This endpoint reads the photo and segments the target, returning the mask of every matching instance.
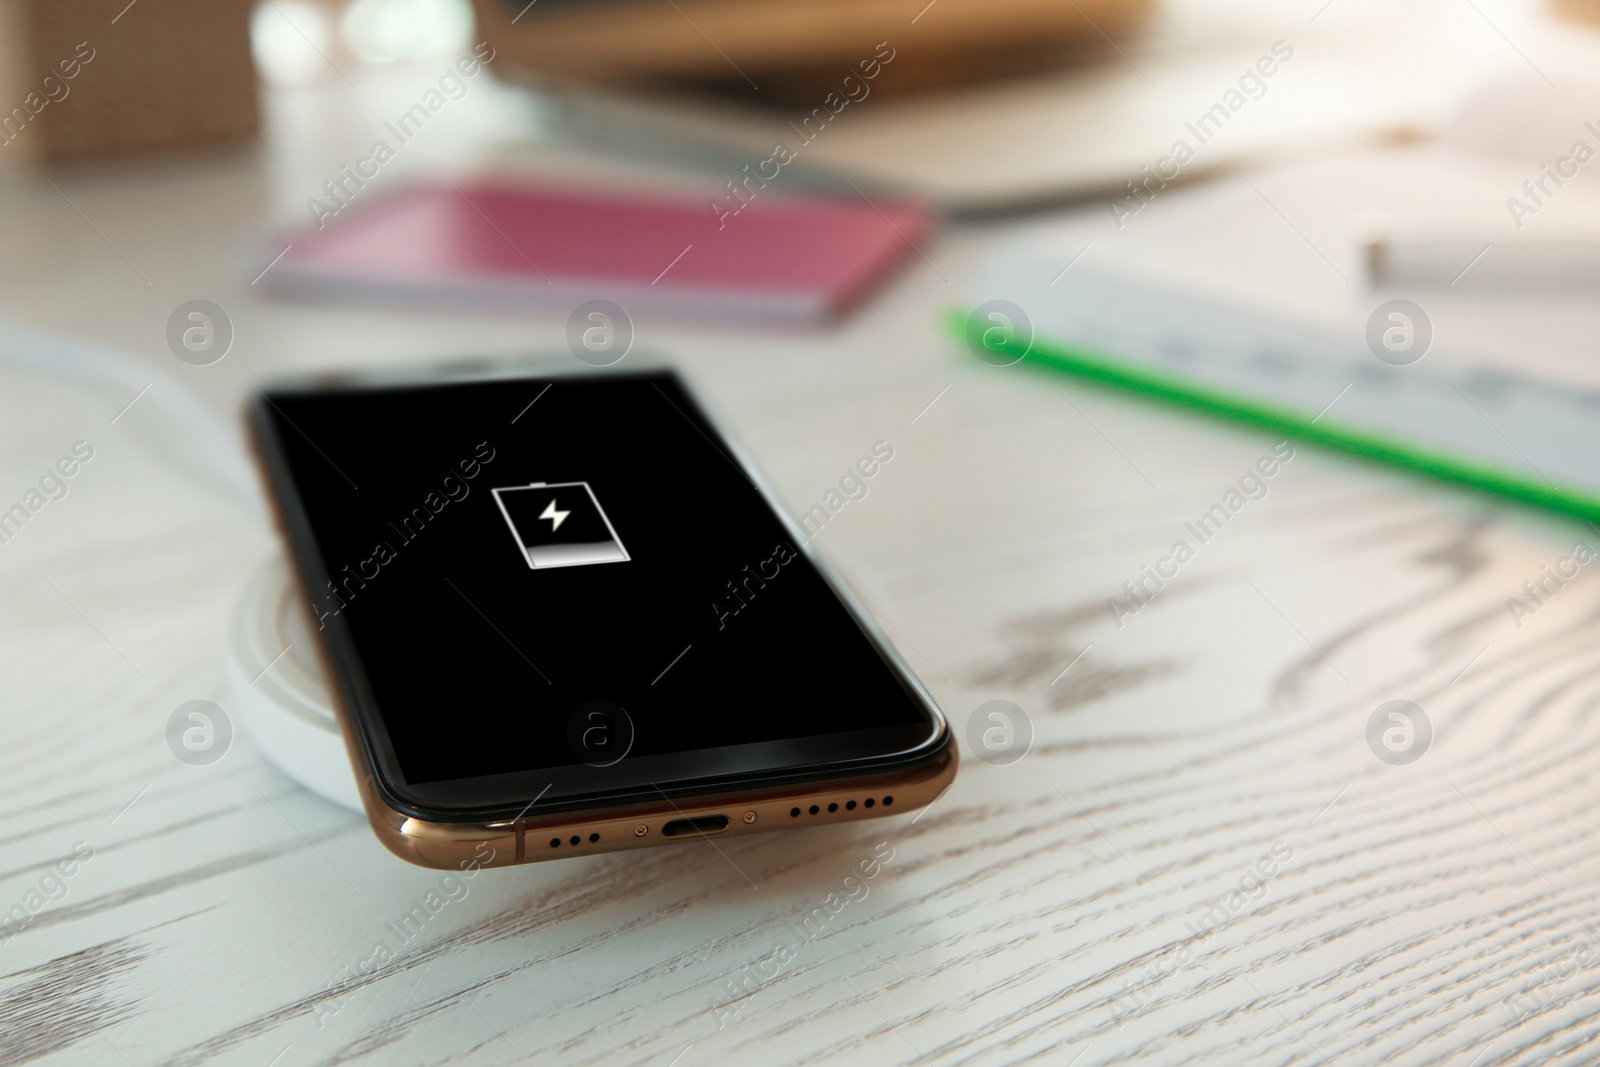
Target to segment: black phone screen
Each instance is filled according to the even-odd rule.
[[[935,729],[925,695],[833,590],[674,374],[665,371],[266,391],[253,412],[254,429],[319,629],[376,766],[392,789],[414,800],[481,805],[544,796],[546,800],[885,756],[928,743]]]

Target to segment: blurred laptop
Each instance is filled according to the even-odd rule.
[[[1342,0],[1285,5],[1264,0],[956,0],[800,0],[782,5],[705,0],[475,0],[481,30],[497,49],[496,72],[542,93],[557,135],[595,147],[687,163],[726,178],[730,198],[756,193],[780,173],[785,187],[848,185],[924,199],[952,214],[979,214],[1105,194],[1127,194],[1135,181],[1151,196],[1169,181],[1309,149],[1416,136],[1435,127],[1475,76],[1450,60],[1451,13],[1437,0],[1379,4]]]

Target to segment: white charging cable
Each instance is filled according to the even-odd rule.
[[[0,320],[0,359],[35,371],[124,391],[129,400],[148,401],[158,407],[172,427],[186,434],[202,464],[212,469],[232,496],[255,517],[265,521],[267,512],[258,480],[238,438],[188,387],[171,375],[122,350],[110,346],[40,332]]]

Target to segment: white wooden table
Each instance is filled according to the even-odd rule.
[[[174,759],[163,730],[178,703],[223,697],[221,651],[235,597],[275,544],[267,529],[203,479],[204,466],[126,394],[0,366],[0,506],[9,506],[79,439],[95,456],[0,554],[0,911],[23,908],[20,931],[0,944],[0,1061],[102,1064],[560,1063],[583,1064],[1468,1063],[1593,1062],[1600,1033],[1597,818],[1600,813],[1600,589],[1589,567],[1518,628],[1505,602],[1593,530],[1307,449],[1141,613],[1117,628],[1105,604],[1274,442],[1033,372],[980,366],[943,336],[937,321],[1001,226],[951,230],[861,314],[831,332],[782,334],[640,323],[640,346],[679,358],[800,514],[880,438],[896,456],[817,540],[859,585],[963,735],[972,710],[991,698],[1014,701],[1031,717],[1032,751],[1005,768],[967,758],[955,788],[924,814],[801,832],[491,871],[457,884],[388,856],[359,819],[292,785],[239,736],[221,762],[198,768]],[[274,98],[275,122],[321,117],[256,154],[137,163],[0,190],[0,313],[18,323],[114,344],[181,378],[230,418],[255,380],[293,369],[562,348],[565,317],[438,314],[269,303],[248,282],[275,251],[259,240],[269,222],[301,220],[306,199],[410,85],[386,83]],[[479,87],[394,173],[498,153],[496,139],[529,123],[518,101]],[[208,369],[178,365],[162,340],[170,310],[197,296],[222,304],[238,329],[233,352]],[[1423,706],[1435,733],[1425,758],[1404,767],[1380,762],[1365,739],[1373,709],[1394,698]],[[1322,270],[1288,235],[1283,270]],[[849,898],[844,877],[870,859],[880,872]]]

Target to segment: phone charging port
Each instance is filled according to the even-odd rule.
[[[721,832],[727,829],[730,823],[729,817],[725,815],[713,815],[691,818],[679,819],[668,822],[663,828],[662,832],[664,837],[672,837],[690,834],[712,834]]]

